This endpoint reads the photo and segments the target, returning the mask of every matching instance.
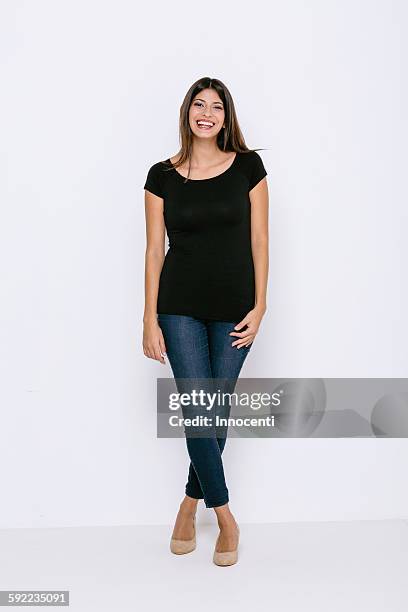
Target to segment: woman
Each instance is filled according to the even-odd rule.
[[[173,157],[156,163],[150,168],[144,185],[147,245],[146,251],[143,349],[146,356],[164,364],[167,355],[179,389],[186,390],[193,379],[226,379],[224,390],[234,386],[244,361],[255,338],[266,310],[268,263],[268,190],[264,165],[258,153],[247,148],[238,123],[231,94],[221,81],[205,77],[195,82],[187,93],[180,110],[180,151]],[[212,425],[185,428],[190,464],[184,499],[180,504],[170,544],[171,551],[179,555],[195,549],[195,516],[199,498],[215,511],[219,528],[213,559],[217,565],[233,565],[238,559],[239,528],[229,507],[229,497],[221,456],[226,442],[226,428],[221,431]],[[169,249],[164,257],[165,229],[169,240]],[[221,416],[228,416],[230,407],[226,406]],[[191,415],[185,407],[183,417]]]

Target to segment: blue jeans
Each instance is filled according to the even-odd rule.
[[[193,385],[193,379],[225,379],[225,381],[217,380],[214,388],[232,393],[244,361],[252,345],[239,348],[230,345],[239,338],[228,335],[239,321],[230,322],[201,319],[185,315],[167,314],[158,314],[157,318],[164,337],[167,354],[179,392],[187,392],[189,381],[183,380],[181,390],[178,379],[191,379],[191,389]],[[185,492],[188,496],[197,499],[204,499],[206,507],[217,507],[229,502],[229,494],[225,479],[222,457],[227,435],[227,428],[218,429],[210,428],[196,428],[197,438],[193,432],[186,436],[186,440],[190,463]],[[220,416],[228,418],[231,406],[227,403],[221,410]],[[183,407],[183,418],[191,416],[187,409]]]

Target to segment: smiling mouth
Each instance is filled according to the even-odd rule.
[[[213,122],[201,120],[198,120],[196,123],[199,129],[204,130],[210,130],[215,125]]]

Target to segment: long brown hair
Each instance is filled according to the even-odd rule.
[[[230,92],[224,83],[217,79],[207,77],[203,77],[193,83],[187,92],[180,108],[179,128],[180,150],[180,156],[177,162],[171,163],[168,171],[178,167],[188,160],[189,164],[188,174],[185,178],[185,183],[190,176],[193,136],[189,122],[189,111],[193,100],[200,91],[209,88],[215,89],[223,103],[225,115],[224,126],[217,135],[217,144],[220,150],[227,152],[247,153],[258,149],[249,149],[246,144],[238,122],[233,100]]]

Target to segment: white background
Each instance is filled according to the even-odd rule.
[[[407,3],[369,0],[191,3],[72,0],[68,2],[3,0],[0,11],[1,152],[1,372],[0,527],[143,524],[172,523],[184,493],[188,464],[185,441],[156,439],[156,377],[171,376],[170,366],[145,358],[142,349],[145,229],[143,184],[150,165],[178,152],[178,115],[182,99],[192,83],[203,75],[221,79],[230,88],[247,145],[260,150],[268,175],[270,195],[270,273],[267,314],[240,376],[277,377],[407,377],[407,179]],[[232,509],[240,522],[313,521],[408,517],[406,474],[408,447],[405,439],[322,439],[228,440],[224,458]]]

